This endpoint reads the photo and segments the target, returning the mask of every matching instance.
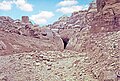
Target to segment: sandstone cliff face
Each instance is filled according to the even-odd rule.
[[[60,19],[48,27],[52,28],[50,29],[78,29],[76,28],[81,29],[84,27],[85,27],[86,23],[85,25],[85,18],[87,11],[81,11],[77,12],[71,13],[73,14],[69,17],[67,17],[65,16],[66,17],[62,16],[64,17],[58,18]]]
[[[109,41],[116,40],[120,41],[119,40],[119,34],[117,34],[117,30],[119,33],[120,29],[120,24],[119,26],[120,20],[119,22],[120,18],[120,11],[119,7],[120,3],[118,2],[116,2],[114,3],[114,0],[113,1],[109,1],[105,0],[107,1],[104,0],[106,2],[106,6],[105,4],[103,9],[102,7],[102,10],[99,12],[93,12],[95,13],[88,12],[86,16],[86,20],[87,19],[89,23],[87,23],[88,25],[84,27],[86,28],[84,28],[85,30],[86,31],[82,30],[76,34],[72,37],[71,38],[68,44],[67,49],[74,49],[74,50],[82,52],[82,50],[84,51],[85,49],[86,53],[89,49],[90,51],[89,45],[92,49],[93,46],[98,46],[95,44],[91,45],[90,41],[93,40],[91,41],[96,41],[100,42],[103,46],[107,44],[106,43],[105,41]],[[115,37],[118,39],[113,38],[113,37],[115,33],[118,37]],[[105,35],[105,37],[109,37],[105,39],[104,40],[104,36],[103,37],[102,34],[103,32],[103,35]],[[98,1],[97,3],[97,7],[99,7],[98,5],[103,4],[99,2],[101,4],[98,4]],[[114,4],[112,4],[108,5],[107,2],[112,3]],[[118,44],[119,47],[119,42],[118,42],[115,43]],[[102,43],[101,41],[103,41],[103,45]],[[107,39],[109,38],[112,37],[110,38],[112,39]],[[105,46],[108,47],[109,49],[109,46]],[[93,38],[91,37],[92,35],[93,37]],[[101,1],[102,1],[102,0],[98,0]],[[88,26],[88,28],[86,27]],[[110,33],[111,32],[113,33]],[[97,50],[97,47],[96,48]]]
[[[67,45],[66,49],[70,50],[74,50],[83,53],[83,52],[87,53],[87,55],[89,59],[89,61],[94,59],[96,62],[94,67],[94,61],[91,65],[90,64],[88,68],[94,68],[88,71],[91,72],[92,72],[98,80],[99,81],[119,81],[119,74],[118,76],[114,75],[115,72],[119,70],[119,63],[115,62],[115,60],[120,58],[120,50],[119,52],[120,46],[120,24],[119,26],[120,20],[119,22],[120,16],[120,11],[119,7],[120,3],[114,0],[97,0],[97,5],[99,13],[98,11],[96,14],[90,15],[88,15],[92,13],[87,13],[88,19],[90,18],[91,19],[87,21],[90,22],[87,24],[91,27],[87,30],[85,28],[85,32],[84,30],[82,30],[73,35],[69,41],[68,45]],[[111,65],[111,64],[108,63],[113,62],[117,66],[113,67]],[[108,65],[106,64],[110,65],[110,66],[106,66]],[[118,79],[115,78],[118,77]],[[112,60],[107,60],[110,59]],[[120,62],[119,60],[117,61]]]
[[[105,0],[103,1],[101,0],[96,1],[99,3],[97,3],[98,7],[98,11],[101,11],[99,12],[98,12],[94,19],[91,23],[91,30],[89,31],[94,32],[106,32],[119,31],[120,29],[120,11],[119,7],[120,5],[119,1],[113,0]],[[103,2],[105,2],[103,9],[100,5],[103,5]],[[100,6],[100,10],[99,8]]]
[[[89,27],[87,23],[89,22],[86,22],[86,15],[87,11],[80,11],[78,12],[71,13],[73,14],[69,17],[62,17],[57,21],[53,24],[49,26],[52,30],[55,30],[56,29],[58,34],[59,34],[63,41],[65,45],[64,46],[65,49],[67,43],[68,43],[69,40],[72,36],[73,35],[77,32],[80,32],[82,29],[87,28]]]
[[[120,32],[115,32],[101,33],[93,34],[87,33],[83,32],[85,33],[78,33],[72,37],[69,41],[68,45],[67,45],[66,49],[75,50],[81,52],[87,52],[91,54],[91,56],[94,56],[96,54],[98,55],[99,53],[104,52],[112,54],[114,52],[118,54],[119,54],[120,50],[119,52],[120,46],[119,48],[120,42],[119,44],[120,40]]]
[[[63,40],[64,42],[64,39],[70,39],[72,36],[73,35],[76,33],[81,31],[82,30],[88,30],[90,27],[90,21],[91,23],[93,19],[95,14],[97,13],[97,9],[95,1],[94,3],[93,1],[90,5],[90,6],[88,10],[80,11],[72,13],[73,14],[69,17],[65,16],[59,18],[59,20],[54,23],[50,25],[47,26],[49,27],[53,30],[55,29],[59,30],[57,31],[60,36]]]
[[[120,1],[120,0],[96,0],[97,7],[98,11],[100,11],[107,5],[112,5],[116,3],[119,3]]]

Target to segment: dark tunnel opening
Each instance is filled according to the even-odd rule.
[[[69,38],[62,38],[64,45],[64,49],[66,49],[66,47],[69,41]]]

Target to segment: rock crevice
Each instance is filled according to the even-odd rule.
[[[69,42],[69,38],[62,38],[64,45],[64,49],[66,49],[67,45]]]

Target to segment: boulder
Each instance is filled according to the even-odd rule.
[[[4,42],[2,41],[0,41],[0,50],[5,50],[7,48]]]
[[[101,73],[99,77],[99,81],[118,81],[117,78],[117,76],[114,71],[105,71],[101,72]]]

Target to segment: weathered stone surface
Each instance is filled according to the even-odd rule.
[[[97,8],[98,11],[101,11],[105,5],[105,0],[96,0]]]
[[[39,38],[37,38],[26,36],[19,35],[14,33],[12,34],[1,31],[0,32],[0,40],[1,40],[0,44],[0,48],[2,51],[1,50],[0,55],[12,54],[17,53],[28,52],[32,51],[47,50],[63,50],[64,48],[63,42],[61,38],[57,36],[53,33],[52,34],[51,38],[48,34],[48,36],[44,36],[40,35],[42,37],[38,39]],[[5,42],[5,43],[3,42],[4,40]],[[3,49],[5,50],[2,50]]]
[[[15,20],[15,21],[8,17],[0,17],[0,81],[56,81],[119,81],[120,79],[120,30],[119,26],[120,22],[120,11],[119,7],[120,5],[119,0],[97,0],[97,8],[99,12],[96,12],[96,4],[93,2],[91,3],[89,8],[87,11],[83,11],[75,12],[69,17],[64,16],[60,18],[59,19],[58,21],[51,25],[48,25],[48,27],[39,28],[39,26],[36,26],[29,23],[30,24],[23,23],[22,24],[20,20]],[[24,22],[25,22],[29,19],[26,19],[26,17]],[[64,47],[66,49],[63,51]],[[50,51],[47,50],[52,50]],[[55,50],[60,50],[58,51]],[[79,51],[77,52],[74,51]]]
[[[64,17],[64,16],[60,18],[58,18],[60,19],[51,25],[48,26],[52,29],[51,30],[55,32],[55,30],[57,34],[58,33],[63,40],[64,44],[64,46],[66,42],[67,44],[68,42],[68,41],[72,36],[73,35],[77,32],[80,32],[82,29],[87,28],[89,27],[87,23],[89,23],[85,21],[88,20],[86,18],[86,14],[89,12],[85,11],[81,11],[77,12],[71,13],[73,14],[69,17]],[[66,46],[63,47],[65,48]],[[94,13],[93,11],[92,13]],[[67,42],[66,41],[67,39]]]
[[[97,6],[98,11],[102,11],[102,9],[106,6],[110,5],[110,6],[116,3],[119,3],[120,1],[120,0],[96,0]]]
[[[119,10],[120,3],[115,0],[97,0],[98,4],[97,2],[98,5],[96,6],[101,8],[99,9],[98,7],[98,11],[101,11],[95,15],[93,20],[91,22],[91,30],[89,30],[93,33],[94,32],[95,33],[102,32],[106,32],[119,31],[120,29],[119,21],[120,17],[120,8]],[[103,8],[99,5],[103,5],[104,2],[104,7]],[[108,5],[109,4],[111,5]]]
[[[60,35],[60,37],[64,39],[65,38],[70,39],[72,36],[73,35],[77,32],[79,32],[84,29],[84,30],[89,28],[91,26],[89,26],[91,21],[93,20],[94,16],[97,12],[97,9],[95,1],[94,3],[93,1],[90,5],[89,9],[87,10],[75,12],[74,11],[70,17],[68,17],[64,16],[59,18],[59,20],[54,23],[50,25],[47,26],[51,28],[51,30],[55,31],[56,29],[57,31],[56,32]]]
[[[104,71],[104,75],[103,80],[106,81],[117,81],[117,77],[115,73],[116,72],[108,71]]]
[[[28,54],[27,53],[22,54],[18,54],[6,56],[1,56],[0,59],[0,71],[2,74],[0,75],[0,79],[4,79],[12,81],[16,80],[20,80],[24,81],[29,79],[29,81],[37,81],[35,80],[42,81],[42,80],[49,81],[56,81],[71,80],[75,80],[80,81],[78,80],[83,80],[84,78],[88,80],[89,79],[95,81],[93,80],[96,80],[91,77],[88,78],[89,74],[88,76],[82,75],[81,77],[83,78],[80,78],[79,73],[80,72],[84,69],[81,68],[81,70],[78,66],[80,61],[76,62],[76,61],[84,58],[84,56],[80,56],[81,54],[76,52],[66,51],[62,52],[58,51],[44,51],[38,52],[32,52]],[[77,65],[76,67],[74,66],[75,62]],[[3,68],[6,67],[5,69]],[[68,61],[69,59],[69,63]],[[71,57],[73,58],[70,58]]]
[[[29,21],[28,17],[24,16],[22,18],[22,22],[18,21],[20,20],[16,21],[13,20],[9,17],[7,17],[1,16],[0,19],[1,22],[0,23],[1,24],[0,27],[0,41],[5,41],[5,43],[1,42],[0,43],[0,47],[1,51],[2,49],[6,49],[1,52],[0,51],[0,55],[10,54],[22,52],[36,50],[63,50],[64,48],[63,42],[59,35],[51,30],[50,28],[46,27],[47,28],[43,27],[45,28],[34,27],[34,25],[33,25],[27,22],[29,22]]]
[[[68,49],[73,50],[79,51],[82,52],[82,51],[85,52],[90,52],[91,50],[91,53],[96,52],[98,53],[100,51],[104,51],[109,52],[110,50],[113,51],[112,49],[115,49],[117,53],[118,52],[119,52],[118,50],[120,49],[119,46],[120,35],[119,34],[120,32],[119,31],[117,32],[113,32],[103,33],[91,34],[86,32],[86,33],[84,32],[78,33],[72,37],[69,41],[68,45],[67,46]]]
[[[12,55],[2,56],[0,58],[0,71],[1,75],[0,76],[0,80],[3,79],[10,80],[14,81],[19,80],[25,81],[29,79],[29,81],[37,81],[35,80],[42,81],[57,81],[71,80],[76,81],[118,81],[119,77],[117,77],[118,75],[114,72],[117,72],[119,68],[117,68],[115,69],[116,66],[119,66],[119,59],[115,59],[114,57],[108,56],[110,58],[104,58],[104,61],[99,62],[98,60],[102,59],[98,57],[94,58],[91,59],[91,58],[87,56],[87,53],[80,53],[73,51],[67,51],[67,50],[62,52],[58,51],[41,51],[37,52],[21,53]],[[105,68],[111,65],[114,66],[114,67],[108,70],[109,69]]]
[[[96,0],[95,0],[91,3],[90,4],[90,5],[88,9],[89,12],[97,12],[97,7]]]
[[[120,55],[119,52],[120,54],[119,48],[120,50],[119,44],[120,46],[119,40],[120,42],[120,34],[119,36],[120,32],[119,31],[117,32],[109,32],[92,34],[89,32],[87,30],[86,34],[85,31],[83,32],[78,33],[72,37],[69,41],[68,45],[67,45],[66,49],[70,50],[74,50],[82,53],[84,52],[87,53],[88,58],[84,59],[83,62],[88,63],[92,63],[87,67],[89,68],[88,72],[90,72],[94,75],[92,76],[98,79],[98,81],[119,81],[119,61],[120,63],[119,59]]]
[[[0,50],[5,50],[7,48],[4,42],[2,41],[0,41]]]
[[[29,23],[29,17],[27,16],[22,16],[22,22],[25,23]]]

